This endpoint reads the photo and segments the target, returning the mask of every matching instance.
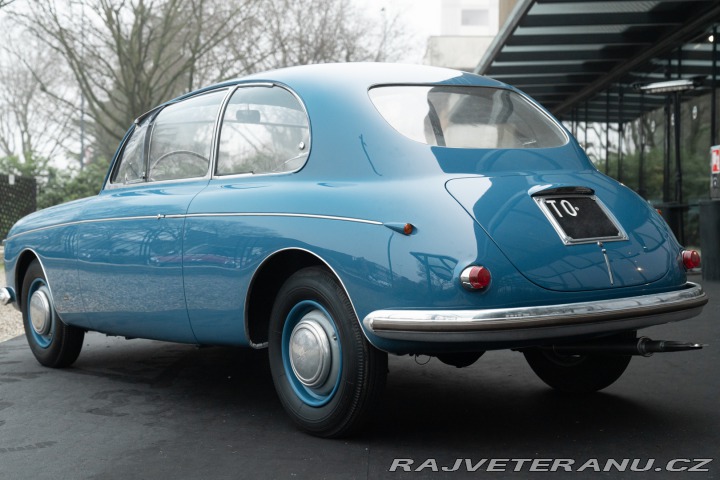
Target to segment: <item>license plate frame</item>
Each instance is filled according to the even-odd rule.
[[[615,217],[597,196],[584,194],[554,194],[552,195],[538,195],[533,198],[560,238],[565,245],[571,245],[628,240],[628,236]]]

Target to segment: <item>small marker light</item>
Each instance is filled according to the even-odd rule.
[[[688,270],[696,268],[701,265],[701,261],[700,256],[698,252],[694,250],[684,250],[682,253],[682,258],[684,266]]]
[[[412,223],[402,223],[389,222],[382,224],[390,229],[394,231],[402,234],[408,236],[415,232],[416,228]]]
[[[460,276],[460,280],[463,287],[469,290],[478,290],[486,288],[491,283],[491,275],[488,269],[482,266],[469,266],[463,270]]]

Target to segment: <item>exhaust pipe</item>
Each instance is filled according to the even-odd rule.
[[[603,340],[597,340],[589,343],[546,346],[540,348],[546,350],[550,350],[559,355],[585,355],[589,354],[602,355],[626,355],[643,356],[648,357],[655,353],[674,352],[703,349],[707,344],[661,340],[652,340],[646,337],[640,337],[635,339],[631,339],[624,341],[615,341],[608,343],[604,343]]]

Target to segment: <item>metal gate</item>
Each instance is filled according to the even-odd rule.
[[[11,175],[4,175],[0,174],[0,240],[4,239],[12,226],[17,220],[37,209],[36,190],[36,180],[31,177],[27,177]]]

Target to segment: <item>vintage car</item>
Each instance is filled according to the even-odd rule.
[[[267,348],[273,380],[282,405],[301,428],[317,436],[343,436],[363,423],[385,386],[388,354],[426,354],[458,367],[470,365],[487,350],[512,349],[523,352],[533,370],[551,387],[570,392],[589,392],[607,387],[623,373],[632,355],[700,347],[696,344],[650,340],[636,335],[638,328],[695,317],[708,300],[699,285],[687,281],[686,271],[699,265],[698,252],[684,250],[657,212],[633,191],[598,171],[566,129],[533,100],[511,86],[473,74],[439,68],[382,64],[331,64],[289,68],[222,83],[180,97],[139,116],[121,142],[99,195],[33,213],[17,222],[5,241],[6,285],[0,295],[22,311],[28,344],[41,365],[67,367],[78,358],[86,331],[193,344]]]

